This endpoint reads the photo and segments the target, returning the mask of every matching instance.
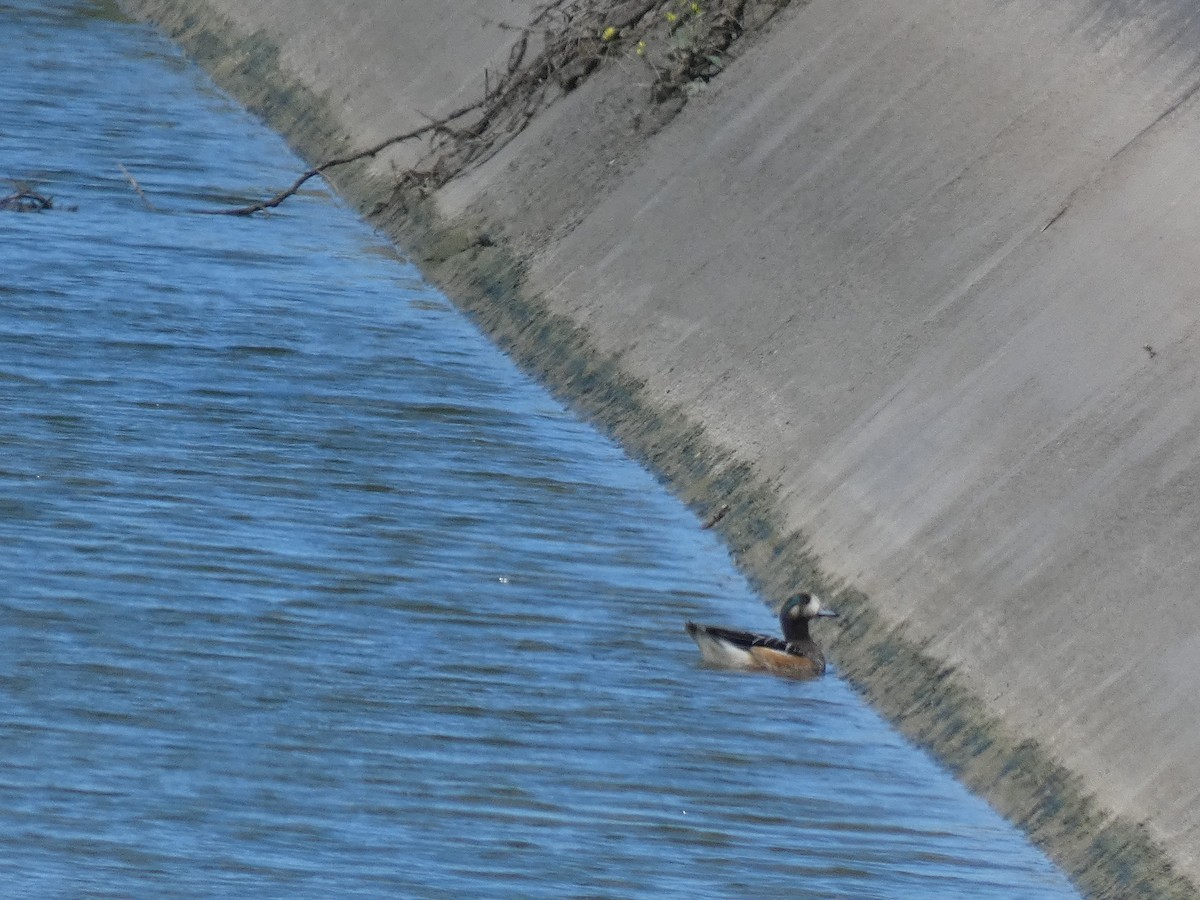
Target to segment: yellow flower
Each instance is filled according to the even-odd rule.
[[[697,2],[692,2],[690,6],[691,13],[696,17],[702,13],[702,9],[701,5]]]
[[[613,41],[618,35],[618,29],[610,25],[609,27],[605,28],[601,35],[602,41]]]
[[[646,47],[645,40],[639,40],[636,46],[636,54],[640,56],[644,55]]]
[[[667,21],[672,24],[676,22],[678,18],[678,16],[675,12],[671,11],[666,11],[665,16]]]

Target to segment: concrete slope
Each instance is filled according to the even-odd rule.
[[[805,531],[827,570],[849,579],[929,653],[947,661],[1004,719],[1045,744],[1117,811],[1148,822],[1193,875],[1200,874],[1200,209],[1200,20],[1193,4],[1035,3],[819,0],[797,13],[661,136],[644,162],[569,237],[537,256],[533,281],[656,392],[690,410],[712,434],[776,479],[789,523]]]
[[[815,0],[788,10],[663,130],[646,138],[621,110],[643,88],[637,75],[614,66],[556,105],[488,164],[444,188],[437,200],[446,223],[482,223],[504,235],[523,265],[522,291],[584,328],[591,351],[615,359],[655,405],[683,409],[717,451],[749,464],[771,490],[782,532],[800,531],[832,578],[859,591],[899,640],[947,666],[987,713],[1064,765],[1105,808],[1148,832],[1179,871],[1200,882],[1200,134],[1200,8],[1185,0]],[[361,146],[460,104],[483,67],[505,59],[513,34],[484,21],[529,19],[535,3],[356,0],[338,5],[279,0],[142,0],[128,4],[171,25],[171,10],[215,10],[217,27],[257,32],[279,49],[280,71],[329,104],[337,126]],[[872,683],[846,656],[849,674]]]
[[[203,35],[220,16],[223,40],[255,36],[276,55],[279,68],[336,112],[342,137],[350,147],[363,147],[426,124],[476,100],[485,88],[485,72],[503,72],[515,39],[513,23],[523,27],[543,6],[538,0],[472,0],[462,3],[417,2],[413,0],[321,3],[304,0],[212,0],[167,0],[132,0],[124,5],[135,13],[154,17],[173,30]],[[418,145],[402,145],[373,162],[376,173],[390,175],[394,166],[414,165],[423,153]],[[234,56],[226,59],[208,58],[207,63],[235,71],[246,62]],[[531,34],[531,49],[537,48],[537,33]]]

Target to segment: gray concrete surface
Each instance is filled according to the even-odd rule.
[[[278,49],[280,65],[339,111],[346,138],[353,147],[366,146],[423,125],[469,103],[484,91],[485,71],[503,72],[516,35],[512,28],[524,26],[541,5],[537,0],[472,0],[466,3],[433,3],[415,0],[369,3],[308,3],[301,0],[220,0],[211,4],[185,1],[167,4],[141,4],[141,9],[163,6],[179,21],[215,10],[238,32],[257,35]],[[397,166],[415,165],[424,147],[406,144],[383,156],[374,163],[376,171],[386,177]],[[136,11],[139,3],[125,4]]]
[[[1088,18],[1090,4],[895,1],[845,5],[831,0],[802,10],[659,138],[645,160],[567,239],[537,254],[532,280],[658,393],[689,409],[713,435],[777,480],[789,521],[809,535],[825,566],[865,591],[884,614],[949,664],[1008,721],[1042,741],[1118,810],[1148,821],[1194,874],[1200,864],[1200,351],[1200,108],[1190,96],[1200,78],[1200,35],[1191,19],[1172,24]]]
[[[1183,874],[1200,881],[1200,344],[1200,9],[1183,0],[870,0],[815,0],[787,11],[663,130],[648,139],[634,122],[643,76],[616,65],[567,97],[488,164],[445,188],[438,199],[446,221],[478,221],[500,231],[527,265],[524,289],[584,327],[597,353],[613,355],[659,404],[684,409],[710,440],[771,482],[784,524],[805,534],[829,575],[858,590],[905,641],[954,668],[955,679],[1018,735],[1038,742],[1114,814],[1145,827]],[[170,8],[209,7],[281,47],[280,66],[331,104],[345,132],[364,145],[460,103],[486,66],[506,57],[513,34],[487,22],[527,17],[534,3],[354,0],[335,7],[306,0],[140,0],[127,5],[166,20]]]

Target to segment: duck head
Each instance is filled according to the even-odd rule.
[[[818,596],[811,593],[803,592],[795,595],[786,601],[780,611],[780,621],[782,630],[786,639],[790,640],[801,637],[808,638],[808,623],[813,619],[819,617],[836,617],[838,613],[823,607]]]

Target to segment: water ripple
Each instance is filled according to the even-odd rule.
[[[114,20],[107,3],[0,3],[0,40],[23,51],[20,64],[0,68],[0,173],[39,181],[70,211],[0,219],[0,647],[1,861],[13,896],[562,896],[1067,897],[1071,888],[1025,840],[881,723],[836,676],[808,685],[701,670],[680,625],[686,617],[773,627],[712,536],[636,466],[525,380],[388,249],[319,189],[305,193],[264,221],[224,220],[188,212],[288,182],[301,165],[146,29]],[[133,170],[160,210],[144,210],[116,165]]]

